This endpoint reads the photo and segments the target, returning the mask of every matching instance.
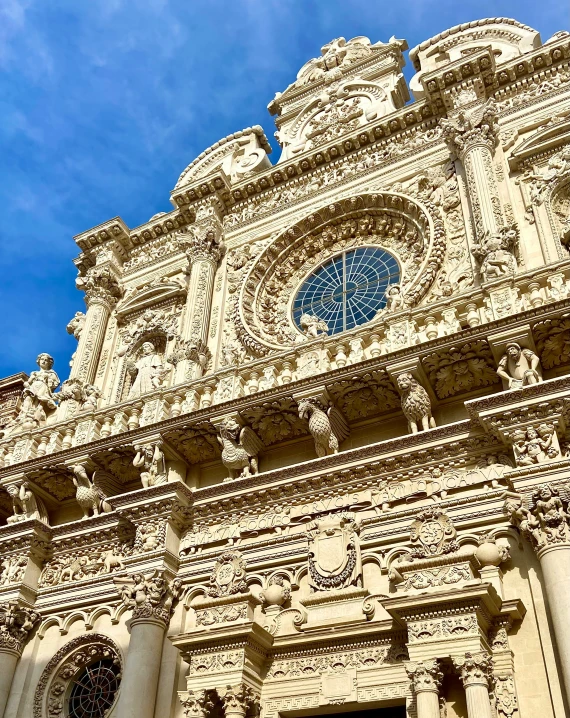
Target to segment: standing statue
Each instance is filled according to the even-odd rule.
[[[507,384],[508,389],[515,389],[539,383],[543,381],[542,370],[539,357],[530,349],[521,347],[517,342],[510,342],[506,346],[504,354],[499,362],[497,373]]]
[[[398,282],[394,284],[388,285],[385,291],[386,305],[387,311],[394,312],[404,308],[406,306],[404,294],[401,286]]]
[[[134,381],[129,391],[128,398],[132,399],[153,391],[162,386],[164,377],[168,370],[164,366],[163,360],[159,354],[155,353],[155,346],[150,342],[145,342],[142,346],[142,357],[130,365],[127,370],[135,376]]]
[[[24,481],[19,487],[13,483],[5,487],[12,499],[14,515],[7,518],[7,523],[9,524],[27,520],[39,520],[49,526],[49,520],[46,508],[41,499],[35,496],[28,482]]]
[[[264,444],[253,430],[247,426],[242,427],[235,419],[231,418],[224,421],[219,428],[220,435],[218,441],[222,448],[222,462],[229,473],[229,479],[244,478],[258,473],[258,454],[264,448]]]
[[[83,512],[83,518],[88,518],[91,512],[94,516],[98,516],[102,512],[108,512],[113,510],[106,500],[107,496],[102,487],[98,485],[97,476],[97,472],[94,473],[91,480],[84,465],[78,463],[72,467],[73,475],[73,482],[76,487],[76,499]]]
[[[134,447],[137,453],[133,461],[134,467],[144,467],[144,471],[141,471],[141,481],[144,488],[167,483],[167,477],[166,464],[164,454],[161,449],[163,443],[159,441],[153,445],[151,444],[145,446],[137,445]]]
[[[428,393],[416,380],[410,372],[400,374],[397,378],[397,384],[401,394],[401,399],[402,409],[408,421],[409,429],[412,434],[418,433],[418,424],[421,424],[421,429],[425,431],[436,426],[435,420],[432,415],[431,408],[431,402]]]
[[[349,428],[341,412],[331,405],[327,408],[316,398],[304,398],[299,401],[298,410],[300,418],[308,420],[310,432],[314,439],[317,456],[322,457],[338,453],[339,449],[339,444],[349,436]]]
[[[41,369],[32,372],[24,385],[22,407],[17,422],[21,427],[29,429],[44,425],[49,415],[53,413],[58,406],[53,392],[61,382],[53,369],[54,359],[48,353],[41,353],[37,358],[36,362]]]

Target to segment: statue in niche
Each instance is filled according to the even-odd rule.
[[[305,337],[309,340],[317,338],[320,336],[326,336],[329,330],[327,323],[323,320],[318,318],[317,316],[304,313],[300,318],[299,322]]]
[[[164,378],[169,371],[164,365],[162,357],[156,353],[154,344],[150,342],[144,342],[141,348],[141,357],[136,361],[128,365],[127,369],[135,378],[129,391],[128,398],[133,399],[160,388],[163,384]]]
[[[49,521],[47,511],[41,499],[35,496],[28,482],[24,481],[19,487],[14,484],[6,486],[6,490],[12,499],[13,505],[13,515],[7,518],[7,523],[10,524],[28,520],[38,520],[49,525]]]
[[[141,471],[141,481],[144,488],[167,483],[167,475],[165,458],[161,448],[162,442],[159,441],[154,444],[150,444],[145,446],[137,445],[134,447],[137,453],[133,461],[133,465],[138,468],[143,467],[145,471]]]
[[[508,389],[518,389],[522,387],[536,384],[543,381],[542,370],[539,357],[530,349],[521,347],[517,342],[510,342],[506,346],[504,354],[499,362],[497,373],[507,384]]]
[[[60,382],[59,377],[53,369],[54,360],[48,353],[41,353],[37,358],[36,362],[41,369],[32,371],[28,379],[24,384],[22,407],[17,422],[24,428],[33,428],[44,425],[49,417],[57,407],[57,402],[54,393]]]
[[[244,478],[258,473],[258,454],[265,447],[255,432],[248,426],[241,427],[235,419],[229,418],[220,425],[218,441],[222,448],[222,462],[229,473],[229,479]]]
[[[517,262],[514,253],[518,237],[518,231],[512,227],[503,227],[499,232],[492,234],[488,232],[482,237],[481,241],[475,244],[471,251],[473,255],[480,263],[480,272],[483,283],[499,278],[513,275],[517,268]]]

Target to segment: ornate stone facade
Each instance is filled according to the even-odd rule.
[[[131,230],[118,217],[78,235],[77,284],[87,303],[66,326],[78,342],[68,377],[42,352],[36,370],[3,379],[0,392],[0,718],[107,716],[111,718],[272,718],[374,709],[380,717],[435,718],[563,718],[570,699],[570,218],[570,35],[562,31],[543,43],[538,33],[514,20],[492,18],[459,25],[411,49],[413,103],[402,74],[406,41],[332,40],[270,104],[283,154],[273,166],[266,137],[259,126],[234,133],[206,150],[184,170],[170,196],[175,208]],[[86,700],[92,713],[77,712]]]

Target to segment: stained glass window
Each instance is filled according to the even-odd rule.
[[[386,303],[385,292],[388,285],[399,281],[399,267],[395,258],[385,250],[369,247],[362,247],[339,254],[316,269],[306,280],[296,295],[293,305],[293,317],[296,324],[300,328],[300,317],[305,313],[317,316],[327,323],[329,336],[347,330],[371,320]]]
[[[113,704],[120,681],[120,669],[116,661],[109,659],[102,659],[86,667],[73,683],[68,705],[69,718],[104,718]]]

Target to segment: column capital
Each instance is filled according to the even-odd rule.
[[[191,690],[179,693],[180,701],[186,718],[206,718],[214,704],[212,700],[210,691],[202,690]]]
[[[425,691],[438,693],[440,687],[443,679],[443,674],[436,659],[425,661],[420,661],[413,663],[407,663],[405,667],[408,677],[412,680],[415,694]]]
[[[491,656],[485,652],[473,654],[467,651],[463,656],[453,657],[453,663],[455,668],[460,674],[464,687],[467,688],[473,685],[483,685],[488,689],[492,678],[493,662]]]
[[[160,571],[155,570],[147,574],[135,573],[128,577],[119,588],[123,603],[132,610],[132,622],[160,622],[165,628],[169,623],[173,609],[182,592],[182,583],[180,579],[175,579],[168,581]]]
[[[234,685],[228,685],[224,691],[218,690],[223,706],[226,718],[233,715],[238,716],[244,716],[249,708],[260,703],[260,695],[244,683],[242,682]]]
[[[560,497],[558,490],[554,487],[547,484],[541,484],[533,494],[528,509],[524,504],[523,497],[517,494],[509,493],[506,497],[504,505],[504,511],[510,518],[512,523],[520,529],[522,535],[531,543],[539,558],[550,550],[566,548],[570,548],[570,515],[568,511],[568,502]]]
[[[0,651],[10,651],[20,656],[34,628],[40,620],[40,614],[32,608],[20,606],[17,601],[10,601],[0,605]]]
[[[116,276],[108,267],[96,267],[88,271],[87,276],[76,278],[76,285],[77,288],[85,291],[85,298],[88,308],[93,304],[101,304],[107,307],[111,310],[122,296],[122,289]]]
[[[447,118],[443,118],[440,122],[443,137],[451,151],[459,157],[462,161],[471,150],[477,147],[487,148],[492,154],[498,144],[499,136],[499,130],[497,118],[497,110],[495,102],[492,98],[470,110],[459,109]]]

